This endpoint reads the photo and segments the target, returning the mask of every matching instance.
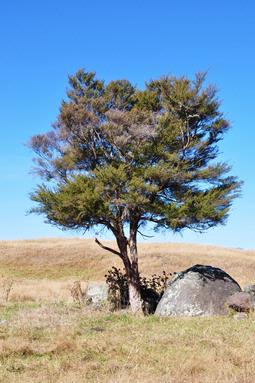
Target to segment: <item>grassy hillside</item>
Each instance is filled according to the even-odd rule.
[[[14,241],[0,241],[0,280],[14,280],[10,296],[11,301],[25,301],[29,300],[36,301],[71,300],[70,288],[74,280],[80,280],[83,285],[89,280],[103,280],[107,270],[113,265],[123,268],[120,259],[96,245],[92,239],[42,239],[38,240]],[[155,273],[180,271],[197,263],[208,264],[222,268],[242,285],[255,281],[255,251],[246,251],[219,247],[190,244],[162,243],[145,243],[139,245],[140,261],[140,269],[143,275],[150,275]],[[109,244],[114,247],[114,242]]]
[[[70,288],[74,280],[80,279],[83,285],[89,280],[102,280],[105,273],[112,265],[121,266],[117,258],[99,248],[92,240],[70,239],[44,239],[32,241],[0,241],[0,248],[0,338],[0,382],[7,383],[93,383],[152,383],[156,382],[161,383],[253,383],[255,379],[255,314],[250,314],[249,318],[242,321],[236,321],[231,316],[219,318],[166,318],[134,316],[127,312],[111,313],[106,308],[101,311],[94,311],[89,307],[79,307],[72,302]],[[182,270],[196,263],[210,264],[224,269],[242,285],[255,281],[255,252],[209,246],[149,243],[140,245],[140,264],[142,273],[147,275],[164,270],[170,272]],[[3,297],[9,282],[13,283],[8,302],[4,301]]]
[[[123,267],[117,256],[115,256],[96,245],[92,239],[39,239],[41,240],[11,241],[0,241],[0,275],[5,276],[26,278],[33,279],[41,279],[45,278],[54,279],[58,279],[79,278],[83,280],[99,280],[103,278],[107,270],[113,265]],[[254,269],[255,271],[255,251],[247,251],[236,249],[202,245],[188,244],[164,243],[144,243],[139,245],[140,261],[140,268],[142,273],[148,275],[154,273],[165,271],[169,272],[180,271],[197,263],[208,264],[223,268],[227,272],[235,278],[242,284],[255,280]],[[114,243],[107,243],[114,247]]]
[[[88,280],[103,280],[106,272],[113,265],[123,268],[117,256],[103,250],[90,239],[42,239],[28,241],[0,241],[0,298],[6,288],[6,283],[11,280],[13,281],[10,297],[10,301],[21,302],[29,301],[38,302],[49,302],[62,300],[71,302],[70,289],[74,280],[80,280],[83,288]],[[148,243],[139,245],[140,259],[140,268],[143,275],[150,275],[155,273],[180,271],[197,263],[213,265],[222,268],[238,281],[241,286],[255,281],[255,251],[247,251],[218,247],[189,244],[161,243]],[[114,247],[114,242],[109,244]]]

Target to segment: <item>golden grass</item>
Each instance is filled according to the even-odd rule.
[[[221,318],[193,318],[185,319],[149,317],[136,317],[126,313],[93,312],[68,304],[29,306],[22,305],[18,306],[10,303],[0,308],[0,317],[9,319],[0,326],[0,382],[9,383],[13,382],[76,383],[88,382],[119,383],[155,383],[186,383],[190,382],[197,383],[253,383],[255,378],[255,322],[253,317],[243,321],[236,321],[229,317]]]
[[[253,383],[255,379],[255,317],[252,313],[247,320],[237,321],[230,317],[220,318],[181,318],[136,317],[124,312],[113,314],[104,309],[102,312],[94,311],[87,307],[82,308],[72,303],[70,289],[74,280],[81,279],[83,289],[88,280],[102,280],[108,269],[113,265],[123,267],[117,258],[98,247],[93,240],[71,239],[44,239],[29,241],[0,241],[0,296],[4,298],[0,304],[0,383],[81,383],[85,382],[102,383],[200,383]],[[180,271],[197,263],[208,264],[223,268],[242,285],[255,281],[255,252],[217,247],[188,244],[146,243],[139,246],[141,272],[146,275],[165,271],[169,272]],[[6,290],[13,279],[13,285],[6,303]]]
[[[123,268],[119,258],[97,246],[92,239],[41,239],[39,240],[9,241],[0,241],[0,276],[12,278],[64,280],[72,279],[91,280],[102,280],[108,269],[113,265]],[[214,265],[222,268],[232,276],[242,285],[254,281],[255,259],[255,251],[250,251],[212,246],[189,244],[165,243],[141,243],[139,247],[140,269],[143,274],[148,275],[155,273],[161,273],[163,269],[168,272],[180,271],[197,263]],[[115,247],[114,243],[108,242],[108,245]]]

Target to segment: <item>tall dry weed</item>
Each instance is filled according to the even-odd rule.
[[[79,303],[77,304],[82,305],[84,302],[84,295],[81,288],[81,282],[79,281],[75,281],[72,286],[70,290],[72,298],[74,303]]]
[[[14,283],[14,280],[9,278],[5,278],[1,280],[0,285],[0,299],[1,303],[5,303],[8,302],[10,294],[11,291]]]

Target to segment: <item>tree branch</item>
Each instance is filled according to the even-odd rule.
[[[147,238],[152,238],[155,236],[146,235],[141,232],[138,230],[137,231],[142,237]]]
[[[161,218],[157,219],[158,218],[153,218],[153,216],[149,217],[143,217],[142,219],[143,221],[147,221],[152,222],[158,224],[163,224],[163,226],[165,222],[165,218]]]
[[[106,250],[113,253],[113,254],[117,255],[121,258],[122,258],[121,253],[109,247],[105,246],[96,238],[95,239],[95,243],[96,243],[102,248],[105,250]]]

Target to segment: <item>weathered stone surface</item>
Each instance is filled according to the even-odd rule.
[[[252,295],[255,297],[255,284],[248,284],[250,285],[246,285],[243,289],[243,291]]]
[[[252,298],[252,295],[246,292],[238,292],[228,297],[227,302],[227,306],[231,309],[235,311],[240,312],[249,313],[253,308],[253,304],[254,298]]]
[[[106,302],[108,298],[108,287],[106,283],[102,282],[88,282],[84,295],[86,303],[91,303],[94,305],[99,306]]]
[[[215,267],[203,265],[196,265],[188,269],[175,275],[175,276],[169,283],[164,294],[157,307],[155,314],[162,316],[214,316],[227,314],[227,309],[226,302],[228,297],[237,292],[241,291],[241,289],[237,282],[221,269]]]

